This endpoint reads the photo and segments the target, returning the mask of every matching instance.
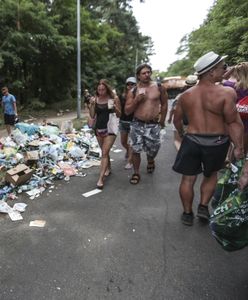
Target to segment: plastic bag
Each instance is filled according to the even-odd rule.
[[[66,134],[73,133],[73,122],[70,120],[66,121],[64,121],[61,126],[61,131]]]
[[[229,195],[229,197],[217,206],[210,218],[210,227],[213,235],[218,242],[224,250],[229,251],[233,251],[241,249],[248,245],[248,189],[241,191],[237,188]]]
[[[28,135],[26,133],[22,133],[18,128],[16,129],[12,132],[13,138],[13,139],[17,144],[21,145],[25,145],[28,140]]]
[[[118,134],[119,126],[119,119],[116,115],[116,113],[110,113],[109,116],[109,120],[107,125],[108,133],[117,135]]]
[[[17,128],[22,132],[20,133],[25,133],[29,136],[33,135],[38,132],[39,132],[39,126],[33,124],[21,123],[22,122],[15,124],[15,128]]]
[[[50,137],[48,136],[59,135],[59,128],[58,128],[55,126],[41,126],[41,133],[44,135]]]
[[[214,209],[228,197],[232,191],[234,191],[237,187],[237,183],[241,173],[244,164],[244,160],[240,160],[230,164],[230,166],[225,168],[224,171],[223,175],[218,179],[215,191],[213,196],[211,205],[213,209]]]

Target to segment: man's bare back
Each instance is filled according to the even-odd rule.
[[[204,134],[226,134],[226,128],[225,123],[230,123],[235,119],[237,115],[235,106],[236,98],[235,92],[230,88],[224,87],[221,85],[209,84],[203,83],[199,83],[198,85],[191,88],[182,94],[179,99],[179,103],[180,107],[179,114],[184,113],[187,117],[189,124],[187,128],[187,132],[193,134],[199,133]]]

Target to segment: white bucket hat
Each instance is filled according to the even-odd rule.
[[[216,65],[227,57],[227,55],[223,56],[221,56],[217,54],[212,51],[210,51],[201,57],[195,62],[194,66],[196,73],[195,71],[195,75],[201,75],[205,73],[211,69]]]
[[[130,77],[126,79],[126,83],[130,83],[128,82],[135,84],[136,84],[136,78],[134,77]]]

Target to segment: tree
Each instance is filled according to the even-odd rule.
[[[64,99],[71,99],[75,96],[76,82],[76,0],[1,0],[0,12],[1,16],[0,22],[1,28],[0,36],[2,43],[0,47],[0,72],[4,75],[0,79],[2,84],[12,85],[13,91],[24,104],[31,103],[35,100],[45,104],[62,101]],[[142,35],[139,31],[136,21],[132,13],[131,0],[119,0],[87,1],[81,3],[81,21],[82,79],[83,86],[93,90],[97,81],[104,77],[110,80],[115,87],[121,87],[126,77],[133,74],[136,50],[138,48],[140,61],[146,61],[152,50],[152,44],[150,38]]]
[[[175,69],[183,74],[192,72],[193,68],[192,67],[194,63],[200,56],[209,51],[215,51],[221,55],[225,54],[228,55],[228,60],[229,64],[235,64],[241,61],[248,61],[248,55],[247,51],[248,45],[248,35],[247,31],[248,25],[248,2],[245,0],[216,0],[207,17],[207,18],[200,27],[200,28],[192,32],[186,37],[182,39],[181,44],[178,49],[179,54],[184,51],[185,55],[185,58],[176,62],[169,67],[168,72],[169,73]]]

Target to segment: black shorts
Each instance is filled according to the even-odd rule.
[[[210,177],[212,173],[217,171],[223,168],[224,163],[228,150],[230,142],[228,137],[224,135],[198,135],[186,134],[183,139],[182,143],[173,166],[173,170],[184,175],[192,176],[199,174],[203,172],[205,177]]]
[[[12,127],[15,123],[15,115],[4,114],[4,121],[5,125],[12,125]]]

